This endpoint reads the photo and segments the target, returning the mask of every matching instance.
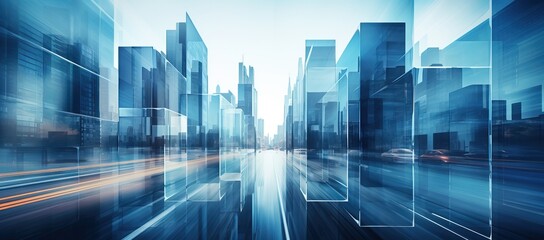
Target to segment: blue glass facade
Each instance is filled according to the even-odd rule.
[[[177,111],[187,108],[181,104],[181,99],[186,98],[186,79],[162,54],[150,47],[119,47],[119,54],[119,141],[120,160],[135,159],[160,159],[164,167],[164,200],[181,200],[186,196],[186,170],[187,126],[187,117]]]
[[[244,140],[244,147],[248,148],[257,149],[257,128],[258,124],[257,111],[257,92],[255,88],[254,79],[254,68],[251,66],[249,66],[249,72],[243,62],[239,62],[239,67],[238,98],[238,102],[237,107],[243,111],[244,115],[244,135],[248,137]]]
[[[306,62],[304,72],[304,78],[302,83],[306,86],[304,94],[306,123],[305,130],[307,138],[303,140],[306,147],[305,153],[299,155],[301,162],[301,190],[308,201],[347,201],[347,154],[336,144],[340,143],[339,129],[338,102],[338,97],[346,94],[339,93],[341,86],[335,85],[337,77],[336,64],[336,45],[334,40],[306,40]]]
[[[78,2],[62,5],[51,2],[29,1],[21,4],[16,1],[6,1],[1,4],[5,14],[1,21],[2,47],[2,82],[3,130],[2,138],[5,146],[25,145],[39,147],[46,145],[43,139],[48,139],[48,133],[67,133],[69,129],[63,130],[53,126],[48,127],[44,125],[54,125],[57,117],[73,118],[77,121],[82,121],[81,128],[75,131],[83,133],[75,138],[81,145],[98,146],[101,121],[115,121],[117,116],[117,108],[114,90],[117,86],[113,65],[113,23],[109,14],[92,5]],[[41,11],[43,9],[55,13],[53,18]],[[76,9],[87,14],[76,14],[70,9]],[[72,17],[73,21],[67,22],[62,19]],[[109,99],[113,100],[110,102],[103,101]]]
[[[30,1],[23,3],[15,1],[2,1],[3,15],[0,28],[1,32],[1,85],[2,127],[1,142],[5,149],[5,159],[20,155],[19,163],[23,165],[27,162],[35,162],[35,156],[24,157],[25,152],[40,152],[41,162],[55,161],[56,152],[73,152],[70,157],[74,164],[78,164],[80,158],[96,158],[90,149],[104,147],[115,147],[117,143],[110,141],[116,134],[117,106],[114,92],[117,87],[113,65],[113,25],[110,14],[86,3],[76,2],[61,4],[50,2]],[[43,168],[48,166],[37,164],[31,168]],[[74,19],[70,23],[62,20],[69,17]],[[76,15],[71,9],[86,13]],[[46,9],[55,16],[41,12]]]
[[[186,110],[180,109],[180,113],[186,115],[188,119],[188,138],[189,158],[196,158],[202,154],[205,148],[206,138],[207,103],[208,102],[205,96],[208,92],[208,65],[207,63],[208,51],[206,46],[194,24],[188,14],[186,16],[186,22],[177,23],[176,30],[167,30],[166,35],[167,44],[166,47],[166,57],[172,64],[187,80],[186,90],[187,95],[181,99],[180,105],[187,106]]]
[[[513,1],[509,3],[492,2],[493,15],[492,20],[492,73],[490,94],[492,100],[493,116],[491,124],[492,138],[492,147],[490,152],[492,156],[493,186],[492,190],[493,202],[492,208],[493,224],[493,235],[505,238],[529,238],[542,235],[542,230],[538,223],[543,221],[543,217],[540,213],[543,206],[541,186],[542,172],[541,156],[544,150],[543,120],[542,77],[542,68],[538,66],[542,62],[543,50],[539,47],[543,41],[542,24],[544,19],[539,12],[544,8],[544,4],[539,1]],[[527,176],[522,181],[518,176]],[[513,189],[524,189],[514,193]]]
[[[113,57],[114,43],[113,4],[105,0],[99,3],[78,1],[1,1],[0,6],[0,124],[0,172],[7,175],[2,178],[2,195],[7,196],[21,192],[21,187],[28,186],[33,189],[40,184],[59,184],[59,177],[64,185],[76,184],[87,176],[100,176],[99,172],[79,171],[98,164],[115,161],[118,113],[117,98],[117,80]],[[66,223],[78,221],[79,216],[90,216],[76,206],[81,202],[79,195],[64,196],[66,211],[59,215],[53,211],[40,213],[40,221],[49,224],[34,228],[27,224],[23,225],[10,221],[13,213],[3,212],[1,218],[6,220],[0,230],[5,238],[23,238],[38,234],[50,235]],[[35,176],[21,174],[30,171],[42,174]],[[98,209],[95,204],[88,209]],[[103,202],[105,206],[112,202]]]

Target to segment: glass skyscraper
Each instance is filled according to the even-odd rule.
[[[205,131],[206,133],[207,105],[207,97],[205,96],[208,92],[208,66],[207,61],[208,55],[208,51],[206,46],[194,24],[188,14],[186,16],[186,22],[177,23],[175,30],[167,30],[166,35],[167,44],[166,47],[166,57],[172,64],[187,80],[187,96],[181,99],[181,105],[187,106],[187,109],[179,112],[188,116],[188,146],[190,150],[198,151],[204,149],[206,140]],[[196,156],[200,154],[195,152]],[[189,157],[192,158],[192,152]]]
[[[114,66],[114,7],[110,1],[8,1],[0,1],[0,164],[2,173],[19,174],[31,171],[44,173],[30,177],[26,175],[10,180],[2,179],[3,194],[19,191],[21,186],[38,186],[49,183],[58,184],[58,178],[62,176],[64,186],[77,183],[90,173],[81,170],[89,166],[116,161],[118,108],[117,99],[117,71]],[[37,228],[20,225],[10,222],[4,223],[0,229],[4,238],[22,238],[55,232],[58,226],[74,222],[84,216],[88,219],[99,219],[99,214],[89,214],[77,207],[81,199],[78,194],[63,197],[66,211],[63,215],[53,211],[39,213],[40,221],[49,223]],[[99,212],[99,204],[88,205],[90,211]],[[104,201],[103,206],[111,205],[114,201]],[[1,219],[7,219],[10,215],[3,212]],[[110,215],[101,219],[111,219]],[[105,190],[96,193],[103,194]]]
[[[47,163],[54,163],[65,159],[77,166],[83,158],[89,162],[98,161],[107,156],[96,153],[93,149],[116,147],[116,123],[118,116],[116,92],[117,88],[116,71],[113,65],[113,6],[107,2],[101,2],[99,6],[88,2],[73,1],[62,3],[47,1],[1,1],[2,16],[0,23],[1,66],[0,71],[0,105],[2,109],[0,114],[2,158],[17,158],[12,170],[24,168],[35,169],[52,167]],[[5,171],[11,171],[9,166]]]
[[[217,158],[217,153],[212,151],[208,152],[208,143],[214,139],[209,137],[214,137],[207,133],[211,130],[208,121],[209,100],[208,91],[208,50],[193,22],[187,13],[186,15],[186,21],[177,23],[175,30],[166,30],[166,57],[172,64],[186,79],[186,94],[180,99],[180,106],[187,107],[179,112],[187,117],[187,157],[188,163],[186,172],[187,176],[185,184],[189,192],[194,192],[204,186],[204,192],[209,187],[214,188],[210,194],[203,192],[203,194],[195,195],[195,199],[206,200],[215,199],[219,199],[218,190],[218,186],[205,184],[219,181],[218,176],[212,177],[214,171],[217,176],[218,170],[207,170],[205,163],[214,158]]]
[[[186,108],[180,100],[186,97],[186,79],[171,63],[166,60],[165,56],[151,47],[119,47],[119,54],[119,139],[119,151],[121,160],[131,159],[154,158],[162,159],[164,166],[164,185],[165,199],[181,199],[185,198],[187,127],[187,117],[179,112]]]
[[[255,88],[254,77],[254,68],[251,66],[249,66],[249,72],[243,62],[240,62],[238,67],[239,71],[238,94],[238,102],[237,107],[243,111],[244,115],[244,124],[245,122],[244,130],[246,138],[244,144],[245,148],[250,148],[255,149],[257,146],[257,128],[258,124],[257,111],[257,92]]]

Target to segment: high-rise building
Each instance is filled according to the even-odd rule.
[[[72,148],[71,159],[87,158],[92,160],[96,152],[92,148],[116,146],[115,142],[109,141],[116,136],[117,106],[116,95],[117,83],[113,60],[113,41],[114,29],[112,3],[107,1],[92,5],[79,1],[60,4],[49,1],[1,1],[0,6],[3,12],[0,24],[0,67],[0,133],[0,146],[22,147],[17,149],[12,147],[8,152],[20,151],[18,161],[37,162],[24,156],[25,148],[56,147],[43,150],[43,162],[55,161],[55,149],[66,147]],[[12,157],[7,153],[6,159]]]
[[[305,112],[305,97],[304,90],[305,92],[304,76],[304,72],[303,61],[300,57],[298,61],[298,66],[297,77],[293,87],[291,105],[292,103],[292,141],[293,145],[292,147],[293,153],[297,153],[302,152],[306,147],[306,120],[304,112]]]
[[[181,99],[181,105],[187,106],[186,111],[179,111],[184,114],[188,117],[188,147],[197,150],[203,150],[206,142],[206,134],[207,108],[208,101],[206,95],[208,92],[208,63],[207,65],[208,52],[207,48],[190,16],[186,13],[186,22],[177,23],[175,30],[167,30],[166,35],[167,44],[166,47],[166,57],[179,71],[187,80],[187,93],[186,97]]]
[[[327,176],[330,172],[322,153],[323,125],[323,115],[322,111],[324,106],[321,101],[323,97],[334,85],[337,79],[336,66],[336,40],[306,40],[303,85],[302,96],[305,103],[305,108],[302,112],[305,119],[305,125],[303,131],[307,134],[304,140],[307,155],[302,158],[304,163],[312,167],[304,169],[302,175],[304,179],[301,183],[303,185],[302,189],[308,201],[337,200],[345,199],[344,191],[334,191],[330,184],[331,178],[321,176]]]
[[[306,87],[305,93],[306,95],[306,112],[307,148],[310,150],[318,150],[321,139],[321,107],[319,101],[323,96],[334,84],[337,78],[336,73],[336,45],[335,40],[306,40],[305,72],[304,79]],[[316,154],[317,154],[317,151],[309,151]]]
[[[164,199],[170,199],[179,200],[185,197],[185,158],[178,154],[184,152],[186,146],[187,126],[187,117],[179,112],[186,107],[179,103],[186,94],[186,79],[170,62],[166,60],[165,56],[151,47],[119,47],[119,132],[118,136],[120,157],[124,159],[134,159],[144,157],[153,158],[158,157],[164,160]]]
[[[237,107],[243,111],[245,120],[245,128],[247,138],[245,143],[246,147],[251,148],[256,148],[257,146],[257,117],[257,92],[255,88],[254,79],[254,71],[253,67],[249,66],[249,76],[247,73],[246,67],[243,62],[239,62],[239,72],[238,95],[238,102]]]
[[[239,84],[254,84],[254,68],[251,66],[246,67],[243,62],[240,62],[239,65]]]
[[[260,118],[259,117],[257,127],[257,131],[258,147],[260,148],[264,147],[264,119]]]
[[[292,99],[291,79],[289,78],[287,94],[284,97],[284,114],[283,125],[285,126],[284,139],[285,145],[285,149],[288,150],[292,149],[292,103],[291,99]]]
[[[234,94],[229,90],[228,91],[228,92],[219,93],[224,97],[224,98],[232,104],[236,105],[236,98]]]
[[[42,189],[49,188],[53,184],[57,186],[67,186],[84,180],[79,167],[116,161],[117,133],[117,82],[114,61],[114,7],[112,1],[43,1],[39,0],[19,1],[0,1],[0,157],[2,173],[23,173],[9,181],[2,180],[5,192],[30,190],[22,186]],[[69,228],[81,219],[75,212],[86,212],[85,219],[99,219],[107,221],[113,218],[103,207],[117,204],[114,199],[103,199],[98,202],[91,201],[80,205],[84,200],[77,194],[62,197],[62,210],[40,206],[40,213],[35,215],[35,206],[22,210],[33,216],[33,221],[47,223],[42,226],[15,231],[28,224],[22,220],[17,227],[12,223],[1,224],[2,237],[15,239],[37,237],[46,238],[54,229]],[[88,233],[101,231],[97,224],[85,226]],[[99,178],[102,170],[87,175]],[[100,196],[105,192],[97,189],[96,196]],[[60,175],[54,169],[64,168]],[[28,170],[36,171],[31,175],[26,174]],[[11,184],[12,180],[24,185]],[[50,207],[56,203],[49,202]]]
[[[251,66],[249,66],[249,73],[248,77],[247,81],[248,79],[247,83],[254,84],[254,68]]]
[[[185,97],[186,91],[186,79],[171,63],[166,60],[165,56],[151,47],[119,47],[119,108],[165,108],[175,112],[182,112],[185,107],[180,104],[180,100]]]

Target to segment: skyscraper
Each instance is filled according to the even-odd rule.
[[[113,64],[113,7],[111,2],[90,5],[80,1],[74,1],[61,5],[48,1],[2,1],[0,4],[3,14],[0,24],[0,66],[0,110],[0,146],[19,146],[23,148],[16,150],[12,148],[8,152],[21,151],[18,156],[23,156],[25,147],[70,147],[73,153],[71,158],[75,159],[94,156],[93,148],[109,145],[109,139],[116,135],[117,103],[113,90],[117,88],[116,74]],[[54,154],[47,154],[47,151],[56,151],[51,148],[43,151],[43,162],[54,161]],[[108,103],[100,99],[112,99]],[[24,156],[17,160],[27,161]]]
[[[254,70],[252,66],[249,66],[249,76],[247,73],[246,67],[243,62],[239,62],[239,72],[238,95],[238,103],[237,107],[241,109],[244,113],[245,123],[244,131],[247,133],[247,137],[245,145],[249,148],[256,148],[257,140],[257,134],[256,130],[257,126],[257,92],[255,88],[254,79]]]
[[[258,119],[257,130],[258,146],[256,147],[263,148],[264,146],[264,119],[260,118]]]
[[[187,110],[180,109],[180,113],[185,114],[188,118],[188,147],[202,150],[205,148],[206,136],[205,138],[207,116],[208,102],[206,95],[208,92],[208,64],[207,66],[208,51],[206,46],[189,15],[186,13],[186,22],[177,23],[175,30],[167,30],[166,35],[167,42],[166,57],[179,71],[187,80],[187,96],[181,99],[181,106],[187,106]]]
[[[151,47],[119,47],[119,54],[119,133],[118,138],[120,155],[122,159],[134,159],[143,157],[154,158],[161,158],[164,163],[164,200],[172,199],[179,200],[185,197],[185,186],[186,182],[185,167],[185,158],[183,154],[186,146],[187,126],[187,117],[178,112],[186,107],[179,104],[180,100],[186,96],[186,79],[171,63],[167,61],[164,55]]]
[[[335,171],[331,169],[326,155],[323,154],[324,120],[323,111],[326,107],[322,100],[329,90],[333,88],[337,79],[336,64],[336,40],[306,40],[305,53],[305,59],[302,96],[305,102],[305,106],[302,112],[305,119],[304,132],[306,133],[305,143],[307,151],[307,155],[302,158],[302,164],[310,166],[302,170],[301,187],[307,201],[322,201],[326,200],[337,201],[342,201],[347,198],[346,191],[336,183],[343,182],[345,178],[335,176]],[[340,164],[340,168],[348,165]],[[346,170],[337,172],[345,173]],[[332,116],[336,116],[335,112]]]

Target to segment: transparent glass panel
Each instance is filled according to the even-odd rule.
[[[400,227],[413,226],[414,195],[413,190],[414,179],[412,139],[413,87],[412,71],[403,75],[382,87],[379,91],[374,92],[367,101],[363,101],[373,114],[373,119],[363,119],[363,150],[360,168],[360,226],[367,227],[377,226]]]
[[[358,222],[361,227],[404,227],[413,226],[414,213],[413,176],[412,120],[413,106],[413,72],[406,69],[406,58],[410,56],[406,50],[407,33],[410,19],[406,19],[402,22],[388,22],[360,23],[360,30],[360,127],[360,138],[361,154],[359,173],[359,206],[360,210]],[[356,151],[353,156],[358,156]]]
[[[305,88],[303,92],[305,98],[303,115],[305,119],[305,130],[307,138],[305,140],[306,149],[296,149],[295,156],[301,160],[301,190],[308,201],[347,201],[347,164],[342,153],[339,146],[335,146],[335,138],[339,138],[338,105],[338,96],[335,84],[337,79],[336,66],[336,45],[334,40],[306,40],[306,56],[304,82]],[[334,148],[339,149],[335,153]]]
[[[416,199],[417,213],[442,225],[465,238],[489,238],[491,234],[491,139],[490,125],[491,115],[491,46],[490,1],[469,1],[450,2],[446,1],[438,1],[431,4],[415,6],[415,28],[414,61],[418,67],[414,89],[414,149],[417,165],[417,174]],[[446,20],[456,18],[456,21]],[[444,32],[444,27],[450,31]]]
[[[544,194],[541,190],[544,177],[544,162],[541,158],[544,154],[544,135],[542,131],[544,124],[544,100],[542,96],[543,75],[542,60],[544,56],[544,50],[540,47],[544,40],[544,33],[541,27],[544,23],[544,19],[541,13],[544,8],[544,1],[517,1],[492,1],[492,41],[492,110],[491,114],[493,135],[491,152],[493,168],[493,237],[504,238],[530,238],[542,234],[542,229],[539,223],[544,221]]]

